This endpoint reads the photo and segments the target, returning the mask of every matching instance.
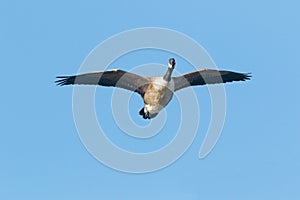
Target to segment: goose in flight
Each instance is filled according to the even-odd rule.
[[[175,67],[175,59],[170,57],[167,71],[163,77],[145,77],[132,73],[121,70],[111,70],[77,75],[73,76],[57,76],[56,84],[60,86],[77,84],[86,85],[96,85],[117,87],[133,91],[141,95],[144,101],[144,106],[139,113],[144,119],[150,119],[155,117],[170,101],[172,99],[173,93],[181,89],[191,86],[222,83],[237,81],[242,81],[249,80],[251,76],[249,73],[240,73],[229,71],[222,71],[210,69],[204,69],[185,74],[177,77],[171,77],[173,71]]]

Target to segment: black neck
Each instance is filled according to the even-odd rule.
[[[166,73],[163,77],[164,80],[169,82],[171,79],[171,77],[173,70],[174,69],[169,67]]]

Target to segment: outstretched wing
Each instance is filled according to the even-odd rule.
[[[199,85],[212,84],[223,83],[235,81],[242,81],[249,80],[251,76],[249,73],[245,74],[246,73],[240,73],[229,71],[223,71],[207,69],[203,69],[205,70],[201,70],[193,72],[177,77],[173,77],[174,82],[175,86],[175,91],[179,90],[186,87]]]
[[[117,87],[133,91],[138,93],[142,95],[143,96],[146,88],[147,88],[149,81],[148,79],[138,75],[128,72],[121,70],[110,70],[108,71],[98,72],[82,74],[81,75],[69,76],[61,76],[55,77],[59,79],[55,81],[56,84],[61,86],[68,85],[78,84],[89,85],[95,85],[108,86]]]

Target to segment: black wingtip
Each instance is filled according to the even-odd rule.
[[[61,86],[74,84],[75,77],[71,76],[58,76],[55,78],[60,79],[55,81],[55,82],[57,86]]]
[[[242,74],[244,75],[243,79],[244,77],[244,80],[250,80],[252,76],[252,73],[251,72],[249,73]]]

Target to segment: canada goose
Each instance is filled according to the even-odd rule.
[[[143,116],[144,119],[150,119],[155,117],[159,112],[162,109],[169,103],[172,98],[174,92],[186,87],[199,85],[223,83],[235,81],[242,81],[249,80],[251,76],[250,74],[231,72],[233,71],[223,71],[208,69],[203,69],[176,77],[171,77],[173,71],[175,67],[175,58],[169,58],[168,69],[166,73],[163,77],[145,77],[121,70],[111,70],[99,72],[89,73],[73,76],[57,76],[56,84],[61,86],[66,85],[80,84],[93,85],[110,86],[122,88],[136,92],[141,95],[144,101],[144,107],[140,110],[139,114]]]

